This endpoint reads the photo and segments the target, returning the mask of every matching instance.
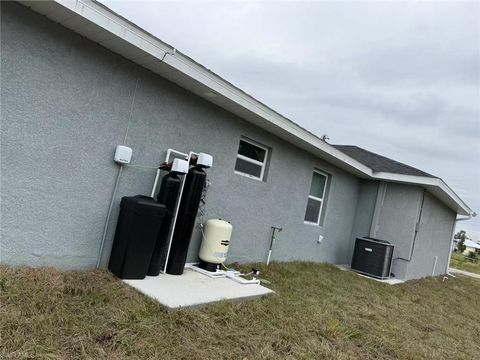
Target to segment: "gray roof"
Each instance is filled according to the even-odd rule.
[[[385,172],[406,175],[420,176],[436,178],[435,176],[410,166],[391,159],[369,151],[359,147],[351,145],[331,145],[334,147],[354,159],[367,166],[376,172]]]

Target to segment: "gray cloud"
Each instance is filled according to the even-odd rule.
[[[478,51],[468,43],[457,44],[457,49],[453,51],[447,47],[440,46],[428,47],[421,43],[407,43],[394,47],[390,45],[384,48],[371,49],[369,52],[354,60],[359,71],[359,75],[369,82],[383,84],[392,84],[412,86],[431,84],[452,84],[465,83],[470,85],[477,86],[480,78],[480,71],[478,63]]]
[[[417,167],[443,178],[475,210],[480,213],[480,17],[480,3],[476,2],[256,2],[141,2],[125,2],[103,1],[111,8],[165,41],[171,44],[268,105],[318,135],[328,133],[332,143],[355,144]],[[480,217],[462,226],[480,232]]]

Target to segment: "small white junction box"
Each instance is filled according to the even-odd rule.
[[[121,145],[117,145],[114,157],[114,161],[120,164],[129,164],[131,160],[132,154],[132,149],[126,146]]]

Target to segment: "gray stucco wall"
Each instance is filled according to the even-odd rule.
[[[392,272],[397,278],[404,279],[406,276],[408,262],[401,259],[409,259],[413,244],[413,240],[415,233],[415,226],[418,220],[423,194],[423,189],[414,186],[392,183],[386,184],[384,199],[381,206],[376,229],[374,233],[374,237],[387,240],[395,245],[392,266]]]
[[[406,278],[409,279],[422,277],[442,275],[446,272],[449,255],[452,239],[454,222],[456,217],[455,213],[430,194],[426,192],[417,237],[415,243],[415,250],[412,256],[412,261],[408,264]]]
[[[1,213],[1,261],[9,264],[52,265],[64,268],[86,268],[94,266],[118,167],[111,161],[116,144],[125,144],[133,148],[132,164],[156,166],[162,161],[168,148],[211,153],[214,157],[214,167],[208,171],[212,185],[208,193],[206,218],[219,217],[231,221],[234,227],[229,261],[261,261],[266,259],[271,225],[284,227],[272,255],[272,260],[291,260],[296,259],[345,263],[350,262],[352,241],[351,237],[359,187],[357,178],[297,148],[79,36],[17,4],[2,3],[1,33],[2,61],[1,165],[2,169]],[[233,169],[240,136],[246,136],[272,148],[267,182],[260,182],[234,174]],[[109,257],[121,196],[150,193],[155,169],[140,167],[125,167],[120,181],[103,256],[103,266]],[[315,167],[329,173],[331,181],[323,227],[304,225],[303,220],[312,173]],[[200,239],[197,231],[190,247],[189,260],[195,261]],[[318,244],[318,235],[324,235],[324,240]]]
[[[431,276],[436,256],[437,262],[434,275],[444,274],[446,268],[454,222],[456,214],[427,192],[423,188],[415,186],[391,183],[385,184],[385,193],[382,201],[378,201],[376,209],[378,221],[373,234],[374,237],[387,240],[395,245],[392,267],[392,272],[397,278],[405,280],[427,276]]]
[[[378,191],[378,181],[364,180],[360,181],[359,193],[355,217],[351,236],[354,240],[357,237],[372,236],[370,232],[375,209],[375,205]]]

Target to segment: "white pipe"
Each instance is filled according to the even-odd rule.
[[[124,167],[134,167],[143,168],[152,169],[156,169],[159,167],[157,166],[152,166],[137,164],[123,164]]]
[[[109,223],[117,190],[123,167],[124,166],[120,166],[118,171],[116,180],[112,194],[110,203],[105,223],[101,242],[97,258],[96,268],[99,268],[103,251],[105,239],[107,234],[108,228]]]
[[[104,229],[97,258],[96,268],[100,267],[100,264],[102,256],[105,241],[108,230],[108,227],[118,186],[122,171],[123,167],[124,166],[120,166],[119,169],[113,191],[104,227]],[[158,169],[156,175],[151,194],[151,197],[154,197],[154,193],[158,182],[161,171],[159,168],[142,165],[130,164],[126,164],[126,166],[135,167],[154,168]],[[167,152],[166,161],[168,161],[170,156],[172,153],[188,157],[188,160],[190,160],[190,155],[178,151],[173,149],[168,149]],[[179,200],[177,204],[175,211],[175,216],[174,221],[176,221],[176,217],[178,213]],[[183,178],[181,186],[181,191],[183,191],[184,180]],[[138,85],[138,77],[137,81],[136,88]],[[134,98],[132,101],[132,105],[133,107]],[[169,245],[169,252],[170,250],[170,244]],[[180,200],[181,193],[179,198]],[[172,235],[173,237],[173,230]],[[128,134],[128,128],[127,131]]]
[[[472,219],[472,217],[476,217],[476,212],[472,212],[467,216],[468,217],[455,219],[453,227],[453,230],[451,238],[451,244],[448,259],[446,266],[445,273],[449,275],[451,275],[449,273],[451,258],[453,251],[454,243],[454,239],[456,228],[457,222],[462,221],[464,221]]]
[[[168,240],[168,247],[164,265],[161,271],[162,273],[166,273],[167,266],[168,264],[168,260],[170,252],[176,223],[179,209],[186,179],[187,173],[182,179],[180,187],[179,195],[177,201],[174,211],[172,222],[170,228]],[[187,155],[187,161],[190,165],[190,162],[192,155],[196,155],[198,154],[190,151],[188,155],[174,150],[170,148],[167,152],[167,162],[169,155],[173,152],[183,155]]]
[[[270,260],[272,251],[271,248],[268,253],[268,255],[266,265],[269,265]]]
[[[161,172],[160,168],[157,168],[156,173],[155,179],[154,182],[150,196],[152,198],[154,198],[155,192],[158,182],[160,176],[160,172]]]
[[[170,156],[173,152],[173,154],[181,155],[186,159],[190,158],[189,157],[189,154],[184,153],[173,149],[171,148],[170,147],[167,151],[167,153],[165,161],[168,162],[170,160]]]
[[[269,250],[267,258],[266,265],[269,265],[270,260],[273,247],[276,241],[275,234],[276,231],[281,232],[282,230],[282,228],[273,227],[273,225],[271,228],[272,232],[270,244]]]
[[[181,155],[185,158],[188,158],[188,154],[169,148],[167,151],[165,162],[167,162],[168,163],[170,159],[170,155],[173,154]],[[156,174],[151,192],[150,197],[154,198],[156,188],[158,184],[158,181],[161,173],[161,169],[159,168],[157,168]]]
[[[433,277],[435,273],[436,266],[437,264],[438,256],[435,256],[434,259],[434,263],[431,276]]]

